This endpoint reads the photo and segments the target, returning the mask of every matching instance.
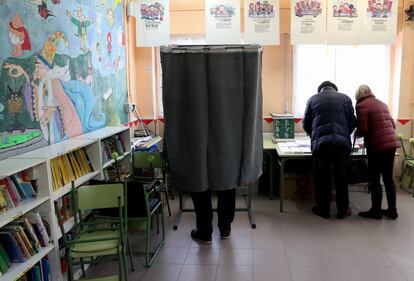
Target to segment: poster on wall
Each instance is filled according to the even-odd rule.
[[[343,44],[341,45],[350,44],[355,45],[359,44],[361,16],[360,1],[354,0],[329,0],[327,6],[328,4],[327,13],[327,43],[330,44]]]
[[[362,23],[360,44],[392,44],[396,41],[397,29],[398,5],[398,0],[361,0],[362,16]]]
[[[208,44],[240,44],[241,37],[240,32],[240,0],[206,0],[205,3],[206,35],[206,40]]]
[[[244,2],[244,16],[245,30],[244,34],[246,43],[254,43],[264,45],[280,45],[279,18],[279,0],[250,0]]]
[[[326,40],[326,0],[291,0],[291,44],[324,44]]]
[[[116,126],[128,122],[123,106],[127,101],[126,86],[125,39],[122,0],[92,0],[88,1],[74,0],[70,1],[2,0],[0,4],[0,75],[0,159],[23,153],[46,145],[56,143],[107,126]]]
[[[139,0],[136,2],[131,2],[131,14],[136,17],[136,47],[152,47],[164,45],[168,45],[170,40],[169,13],[169,0]]]

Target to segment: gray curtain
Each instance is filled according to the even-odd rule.
[[[226,190],[253,182],[262,174],[262,91],[261,84],[262,50],[260,46],[203,46],[185,47],[171,46],[161,48],[161,59],[163,78],[163,100],[165,124],[164,133],[164,147],[173,186],[179,190],[191,192],[201,192],[207,190]]]

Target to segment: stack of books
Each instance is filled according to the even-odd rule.
[[[41,248],[49,245],[50,241],[50,236],[45,226],[45,221],[41,217],[39,213],[33,212],[35,213],[29,213],[22,217],[15,220],[11,223],[0,229],[0,270],[1,274],[5,274],[12,264],[13,263],[21,263],[25,262],[38,253]]]
[[[43,259],[32,267],[26,274],[17,280],[19,281],[49,281],[50,279],[50,270],[49,261],[45,258],[43,258]]]
[[[35,199],[37,196],[37,189],[36,180],[31,180],[25,171],[2,179],[0,179],[0,213],[16,207],[24,200]]]
[[[52,186],[54,191],[55,191],[70,183],[74,180],[79,178],[89,173],[93,172],[93,169],[87,154],[84,148],[80,148],[51,160],[52,174]]]
[[[62,219],[64,224],[64,222],[65,222],[74,216],[73,211],[73,207],[72,203],[71,194],[67,194],[63,196],[56,201],[59,211],[60,216]]]
[[[112,153],[116,152],[119,156],[121,156],[125,154],[125,148],[121,139],[121,135],[115,135],[110,137],[103,140],[102,141],[102,145],[103,149],[102,150],[102,154],[103,164],[107,163],[108,162],[112,159]]]

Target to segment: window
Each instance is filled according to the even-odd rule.
[[[294,47],[293,70],[293,92],[292,103],[293,114],[299,117],[303,116],[307,101],[311,96],[317,92],[317,88],[322,81],[329,80],[333,82],[337,85],[339,92],[349,95],[355,105],[355,93],[357,89],[361,84],[365,84],[369,86],[377,98],[388,104],[389,99],[390,71],[390,65],[391,53],[390,46],[384,45],[337,46],[327,45],[297,45]]]

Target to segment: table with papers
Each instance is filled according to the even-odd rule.
[[[295,139],[284,142],[274,142],[274,146],[277,154],[276,162],[279,168],[279,192],[280,208],[280,212],[284,212],[284,166],[287,161],[300,160],[304,160],[311,159],[312,155],[310,144],[310,138],[303,134],[296,134]],[[363,140],[361,139],[357,140],[354,151],[352,155],[353,158],[367,157],[364,148],[361,148]],[[269,139],[268,134],[265,138]]]

